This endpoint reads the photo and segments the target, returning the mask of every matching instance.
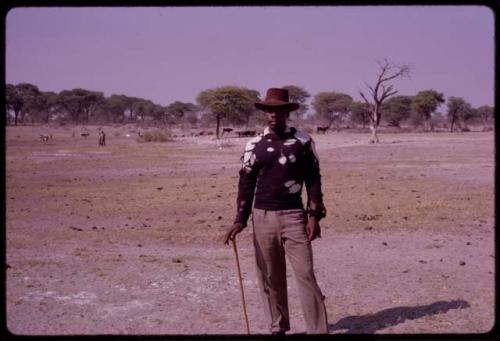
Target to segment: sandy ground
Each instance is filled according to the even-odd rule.
[[[233,250],[221,243],[221,237],[234,218],[239,161],[246,139],[226,138],[220,144],[211,136],[178,138],[168,143],[141,143],[136,140],[136,127],[103,127],[107,133],[107,147],[97,147],[97,127],[89,127],[91,134],[88,138],[72,137],[73,127],[8,127],[6,131],[6,213],[7,267],[6,271],[7,327],[12,333],[21,335],[84,334],[246,334]],[[494,133],[381,134],[381,144],[369,146],[367,134],[341,133],[313,134],[320,157],[323,185],[328,215],[322,222],[323,238],[313,242],[316,276],[325,295],[331,333],[407,334],[412,333],[486,333],[494,326]],[[250,227],[239,236],[238,241],[251,333],[268,334],[255,277]],[[292,333],[304,333],[305,329],[293,275],[289,273],[289,297]],[[39,138],[39,133],[52,133],[54,138],[44,145]]]

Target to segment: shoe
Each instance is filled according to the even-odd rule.
[[[275,331],[270,334],[272,335],[285,335],[285,331]]]

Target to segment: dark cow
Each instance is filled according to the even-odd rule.
[[[317,133],[323,133],[323,134],[327,132],[329,130],[329,126],[325,126],[325,127],[318,126],[317,129]]]
[[[237,131],[238,137],[251,137],[256,135],[256,131],[254,130],[245,130],[243,131]]]

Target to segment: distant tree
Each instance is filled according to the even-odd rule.
[[[265,115],[262,111],[259,110],[254,113],[256,114],[252,114],[249,119],[249,124],[247,125],[254,126],[263,126],[267,125],[267,121]],[[293,113],[292,111],[291,115]]]
[[[7,84],[6,89],[6,102],[7,114],[11,110],[14,114],[14,123],[16,126],[19,122],[24,124],[24,118],[29,113],[30,107],[33,103],[35,99],[40,93],[38,87],[29,83],[21,83],[17,85]]]
[[[125,101],[127,108],[128,120],[134,122],[144,117],[146,111],[148,111],[152,102],[143,98],[126,96]]]
[[[312,104],[315,110],[318,117],[326,119],[328,122],[329,129],[333,123],[341,121],[345,115],[349,112],[352,102],[353,102],[352,97],[346,94],[335,92],[320,92],[314,96],[314,99]]]
[[[481,119],[482,123],[485,127],[490,126],[491,126],[494,119],[494,108],[490,106],[486,105],[476,108],[476,112],[478,117]]]
[[[112,121],[117,122],[124,122],[126,119],[126,113],[129,107],[128,97],[124,95],[118,95],[114,94],[107,98],[106,98],[104,106],[105,109]]]
[[[400,123],[410,117],[411,110],[412,96],[395,96],[390,98],[384,103],[382,104],[381,109],[384,119],[388,124],[389,126],[400,127]]]
[[[198,124],[200,120],[199,119],[197,113],[198,112],[187,112],[183,118],[184,122],[189,123],[187,124],[193,125]]]
[[[151,108],[150,115],[155,123],[163,122],[167,122],[163,119],[164,118],[168,116],[167,110],[167,106],[163,106],[159,104],[155,103],[154,102],[154,106]],[[161,119],[159,120],[158,118],[160,117]]]
[[[468,119],[473,113],[473,109],[470,104],[460,97],[452,97],[454,96],[448,98],[447,107],[448,105],[448,112],[447,112],[451,127],[450,126],[450,131],[453,132],[455,124],[462,128],[462,126]]]
[[[287,85],[282,87],[288,90],[289,94],[289,101],[295,103],[299,103],[299,109],[295,110],[293,113],[296,117],[298,119],[302,118],[305,113],[306,113],[308,109],[308,105],[306,103],[307,99],[311,96],[305,89],[299,86],[291,85]]]
[[[216,121],[216,137],[219,138],[220,124],[223,119],[235,124],[248,124],[250,116],[257,111],[254,106],[254,104],[259,98],[259,93],[256,91],[241,87],[231,86],[224,86],[222,87],[214,88],[205,90],[199,93],[196,99],[201,108],[207,112],[210,117]]]
[[[6,105],[7,121],[10,125],[10,111],[12,111],[14,115],[14,124],[17,125],[20,114],[25,104],[21,95],[18,91],[15,85],[11,84],[6,84]]]
[[[155,110],[157,109],[157,105],[150,100],[148,100],[140,98],[133,98],[134,100],[131,107],[131,111],[134,115],[130,117],[135,121],[139,120],[143,122],[146,121],[146,117],[149,116],[154,117]]]
[[[155,124],[166,124],[168,119],[167,106],[163,106],[158,104],[155,104],[151,111],[151,115]]]
[[[133,97],[124,95],[111,95],[106,101],[106,107],[110,112],[114,120],[115,121],[119,121],[123,123],[128,121],[130,122],[134,122],[138,120],[138,118],[144,120],[146,116],[154,116],[154,104],[152,101],[137,97]]]
[[[114,119],[114,118],[108,108],[107,103],[107,99],[109,98],[105,98],[105,103],[100,104],[93,113],[91,120],[92,124],[105,124],[113,122],[117,122]]]
[[[235,102],[236,106],[235,107],[236,110],[231,114],[227,116],[230,123],[237,124],[244,124],[247,128],[249,125],[250,117],[254,116],[259,113],[254,104],[258,101],[260,97],[260,93],[256,90],[244,88],[240,88],[242,89],[242,95],[240,100]]]
[[[391,63],[385,58],[383,62],[377,61],[380,69],[374,86],[367,85],[370,91],[370,101],[362,91],[359,92],[361,96],[368,105],[370,107],[369,116],[371,123],[370,129],[372,130],[372,135],[370,139],[370,143],[378,143],[379,141],[377,133],[381,118],[381,114],[380,110],[383,103],[390,96],[395,95],[398,91],[393,89],[393,85],[389,85],[386,87],[389,81],[399,77],[408,77],[410,74],[410,66],[406,64],[399,66]]]
[[[447,115],[437,111],[433,113],[431,118],[429,122],[432,128],[433,127],[438,127],[438,126],[442,127],[447,128],[447,125],[448,121],[446,116]]]
[[[427,128],[429,126],[429,122],[433,114],[440,105],[445,102],[444,96],[443,94],[431,89],[432,90],[425,90],[421,91],[414,96],[411,104],[412,116],[412,120],[416,126],[424,123]],[[431,125],[431,131],[433,128]]]
[[[33,120],[43,123],[49,123],[51,116],[55,114],[58,108],[58,104],[57,100],[58,96],[55,92],[40,92],[37,96],[33,97],[28,106],[28,111]]]
[[[73,122],[78,123],[84,122],[88,123],[91,116],[96,110],[100,104],[105,103],[104,97],[102,92],[96,92],[84,89],[78,88],[77,89],[60,91],[57,100],[59,104],[68,114]]]
[[[370,108],[369,107],[366,103],[357,101],[353,101],[351,104],[349,109],[350,113],[350,118],[351,122],[356,123],[361,123],[363,127],[364,129],[367,123],[368,123],[369,117],[368,118]]]
[[[165,109],[170,124],[178,123],[180,120],[189,114],[197,111],[196,105],[192,103],[183,102],[179,101],[175,101],[167,106]]]

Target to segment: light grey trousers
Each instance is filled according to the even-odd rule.
[[[288,303],[285,254],[287,256],[294,272],[308,334],[328,334],[327,312],[324,303],[324,297],[317,283],[313,269],[313,256],[311,244],[307,239],[306,226],[307,219],[304,210],[300,209],[271,211],[258,209],[253,209],[254,231],[254,243],[258,280],[263,300],[266,318],[271,323],[270,328],[271,332],[290,330]]]

